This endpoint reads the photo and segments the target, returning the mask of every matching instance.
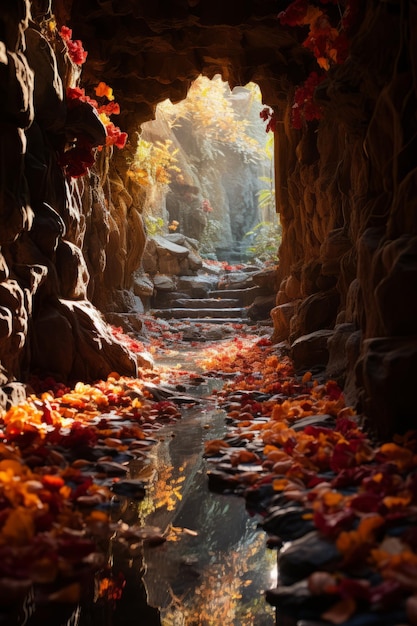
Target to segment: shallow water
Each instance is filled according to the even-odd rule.
[[[161,625],[206,625],[241,626],[254,624],[267,626],[275,624],[274,611],[263,600],[263,590],[276,584],[276,553],[265,548],[265,534],[257,528],[257,520],[249,517],[242,498],[211,493],[207,486],[207,464],[202,454],[204,440],[220,437],[224,431],[224,413],[214,408],[190,410],[181,421],[159,433],[162,439],[154,451],[153,460],[158,478],[150,495],[157,508],[146,517],[146,523],[160,527],[171,539],[160,546],[145,548],[144,559],[146,570],[144,581],[149,604],[160,609]],[[168,506],[159,495],[169,493],[169,486],[172,490]]]
[[[152,449],[147,462],[136,461],[131,464],[131,477],[147,481],[147,495],[142,502],[127,501],[119,502],[119,516],[129,525],[139,524],[152,532],[157,530],[168,539],[159,545],[140,546],[136,553],[115,538],[110,547],[109,556],[113,579],[124,577],[124,587],[120,599],[113,603],[100,601],[81,625],[140,626],[271,626],[275,624],[275,609],[267,604],[263,596],[265,589],[276,586],[276,552],[266,549],[266,534],[257,528],[259,519],[251,518],[245,509],[244,499],[236,496],[211,493],[208,488],[207,462],[203,457],[204,440],[222,437],[225,430],[225,414],[208,399],[200,406],[184,410],[183,418],[174,424],[166,425],[154,434],[158,442]],[[192,392],[198,395],[208,395],[214,382],[210,381]]]

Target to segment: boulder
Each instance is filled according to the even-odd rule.
[[[300,301],[294,301],[283,304],[281,304],[273,308],[270,313],[273,321],[274,328],[273,339],[274,343],[279,342],[288,338],[290,333],[290,323]]]
[[[155,235],[153,238],[156,245],[157,254],[160,256],[170,255],[175,257],[182,258],[187,257],[189,253],[189,249],[186,247],[175,243],[160,235]]]
[[[176,280],[170,276],[162,274],[156,274],[153,279],[154,286],[157,292],[168,292],[172,291],[176,289]]]
[[[291,321],[291,341],[302,335],[306,335],[319,330],[332,328],[336,320],[340,299],[340,295],[335,289],[324,292],[320,292],[312,294],[301,302],[295,315]]]
[[[144,272],[139,270],[133,274],[133,290],[135,295],[141,298],[147,298],[152,296],[154,292],[154,284],[150,277],[145,274]]]
[[[329,355],[329,359],[326,370],[326,375],[327,377],[339,380],[343,379],[346,374],[348,363],[348,354],[346,349],[346,345],[350,337],[356,330],[355,326],[352,323],[336,324],[333,335],[329,339],[328,343]]]
[[[200,298],[204,298],[217,284],[217,278],[211,276],[197,275],[195,276],[180,276],[177,283],[178,289],[182,290],[194,297]]]
[[[274,306],[275,302],[275,295],[271,295],[267,296],[260,296],[256,297],[253,303],[248,307],[247,312],[247,316],[252,320],[264,320],[270,318],[271,311]]]
[[[412,337],[392,337],[367,339],[363,343],[362,353],[358,368],[359,382],[363,385],[364,391],[361,398],[363,407],[366,413],[370,417],[379,436],[386,437],[389,433],[394,423],[396,433],[402,433],[415,428],[415,392],[417,365],[417,336]]]
[[[319,368],[324,369],[328,362],[329,356],[328,341],[332,336],[334,331],[330,330],[320,330],[300,337],[291,344],[291,349],[290,353],[293,360],[296,370],[301,370],[313,368]]]
[[[287,542],[280,551],[278,557],[278,568],[281,584],[286,585],[290,585],[305,578],[315,571],[325,568],[329,568],[340,562],[342,557],[333,541],[328,540],[323,537],[316,531],[311,531],[300,538]]]
[[[252,276],[254,284],[259,286],[266,290],[267,293],[276,294],[278,289],[277,278],[277,267],[273,266],[274,267],[266,267],[265,269],[255,272]]]

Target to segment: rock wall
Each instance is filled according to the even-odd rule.
[[[138,269],[145,241],[141,216],[142,196],[128,178],[128,161],[134,150],[137,126],[153,117],[156,104],[169,96],[173,102],[183,99],[193,78],[221,74],[232,86],[258,82],[265,102],[274,108],[277,117],[276,168],[278,203],[283,229],[276,307],[272,311],[275,341],[288,340],[298,368],[322,368],[341,381],[350,401],[358,400],[358,407],[380,435],[414,426],[413,382],[417,368],[417,247],[416,174],[417,7],[408,1],[360,3],[360,19],[350,42],[350,55],[344,64],[329,72],[317,95],[323,108],[322,118],[297,132],[289,124],[294,89],[312,71],[312,59],[297,30],[279,25],[276,0],[187,0],[148,3],[135,0],[70,0],[51,2],[8,1],[1,7],[0,78],[2,100],[0,231],[1,235],[0,331],[1,383],[9,396],[14,381],[26,381],[30,374],[47,372],[62,378],[93,378],[114,369],[133,374],[136,365],[130,355],[114,341],[99,312],[136,310],[131,290],[134,272]],[[63,93],[68,84],[78,80],[87,91],[102,80],[112,86],[121,107],[120,126],[129,133],[130,143],[123,152],[105,150],[87,176],[73,181],[64,178],[56,156],[73,129]],[[82,40],[89,55],[79,78],[63,52],[62,40],[45,37],[52,19],[73,28],[75,38]],[[97,145],[103,141],[103,129],[93,120],[85,121]]]
[[[91,235],[95,234],[94,212],[101,199],[93,194],[97,186],[92,184],[87,195],[84,180],[65,177],[59,163],[59,156],[78,127],[82,127],[96,145],[105,142],[106,133],[103,125],[90,107],[81,107],[75,112],[66,107],[65,88],[76,79],[76,68],[65,54],[62,40],[46,37],[39,26],[30,19],[30,3],[23,0],[3,3],[0,18],[3,39],[0,43],[1,126],[0,209],[1,281],[0,286],[1,314],[1,400],[4,405],[21,397],[25,390],[19,383],[28,381],[31,376],[53,375],[59,380],[92,379],[107,375],[111,369],[134,375],[137,361],[124,347],[113,339],[110,329],[88,299],[89,269],[82,249],[87,226]],[[85,201],[88,195],[94,202]]]
[[[282,280],[273,315],[276,340],[288,338],[294,347],[293,355],[301,367],[317,364],[311,351],[312,344],[319,352],[325,342],[330,353],[322,351],[322,365],[327,364],[327,372],[344,382],[346,395],[368,417],[370,426],[383,436],[395,428],[399,430],[415,427],[412,396],[413,381],[417,367],[416,319],[416,232],[415,189],[417,173],[415,144],[416,140],[416,59],[415,7],[401,2],[377,5],[364,12],[346,62],[331,74],[321,89],[321,100],[325,110],[322,120],[299,135],[289,128],[287,107],[281,110],[282,130],[279,135],[277,176],[284,235],[280,258]],[[301,336],[305,339],[306,349],[300,350]]]

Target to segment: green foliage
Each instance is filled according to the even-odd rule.
[[[158,184],[167,185],[171,182],[172,173],[181,171],[176,164],[177,158],[178,148],[174,149],[171,140],[167,139],[163,142],[159,140],[153,143],[140,138],[137,148],[136,153],[128,171],[129,177],[142,186],[154,185]]]
[[[266,157],[271,161],[273,160],[274,152],[274,141],[275,141],[273,133],[267,135],[267,139],[264,150],[265,148]]]
[[[259,223],[250,231],[245,234],[245,237],[251,237],[251,242],[247,249],[248,254],[253,258],[265,262],[276,262],[278,258],[278,249],[281,242],[282,230],[281,225],[278,223],[264,221]]]
[[[147,234],[150,237],[157,235],[162,235],[165,230],[165,221],[163,218],[150,215],[146,215],[148,216],[144,216],[144,220]]]
[[[275,190],[272,184],[272,178],[265,176],[260,176],[259,180],[268,184],[269,186],[262,189],[258,192],[258,205],[259,209],[264,210],[268,210],[275,209]]]

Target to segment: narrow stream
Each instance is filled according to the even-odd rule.
[[[211,493],[208,488],[207,461],[203,458],[204,440],[222,437],[225,430],[225,414],[208,400],[201,406],[185,409],[182,420],[159,429],[155,437],[159,442],[152,448],[148,463],[133,462],[130,477],[144,480],[147,484],[147,495],[142,502],[125,502],[122,507],[122,519],[128,524],[139,524],[163,535],[168,539],[159,545],[147,544],[135,555],[126,553],[116,541],[110,557],[114,576],[121,572],[125,580],[123,593],[111,612],[108,607],[103,607],[101,616],[95,611],[88,624],[118,626],[275,626],[275,609],[267,604],[263,596],[265,589],[276,586],[276,552],[266,548],[265,532],[257,528],[258,519],[251,518],[245,509],[244,499],[236,496]],[[217,381],[209,381],[196,392],[204,396]]]
[[[264,590],[274,584],[276,553],[265,549],[265,534],[257,528],[257,520],[249,518],[242,498],[211,493],[207,488],[206,462],[202,454],[205,439],[220,438],[224,432],[224,413],[213,408],[204,410],[192,410],[173,428],[165,428],[165,437],[155,449],[155,467],[160,477],[170,468],[168,481],[171,488],[172,510],[158,504],[158,481],[154,489],[157,508],[147,518],[147,523],[158,526],[165,532],[171,531],[172,540],[157,547],[145,549],[146,572],[144,579],[149,604],[160,609],[162,626],[183,626],[221,624],[225,626],[253,624],[268,626],[275,623],[273,611],[265,602],[262,595]]]

